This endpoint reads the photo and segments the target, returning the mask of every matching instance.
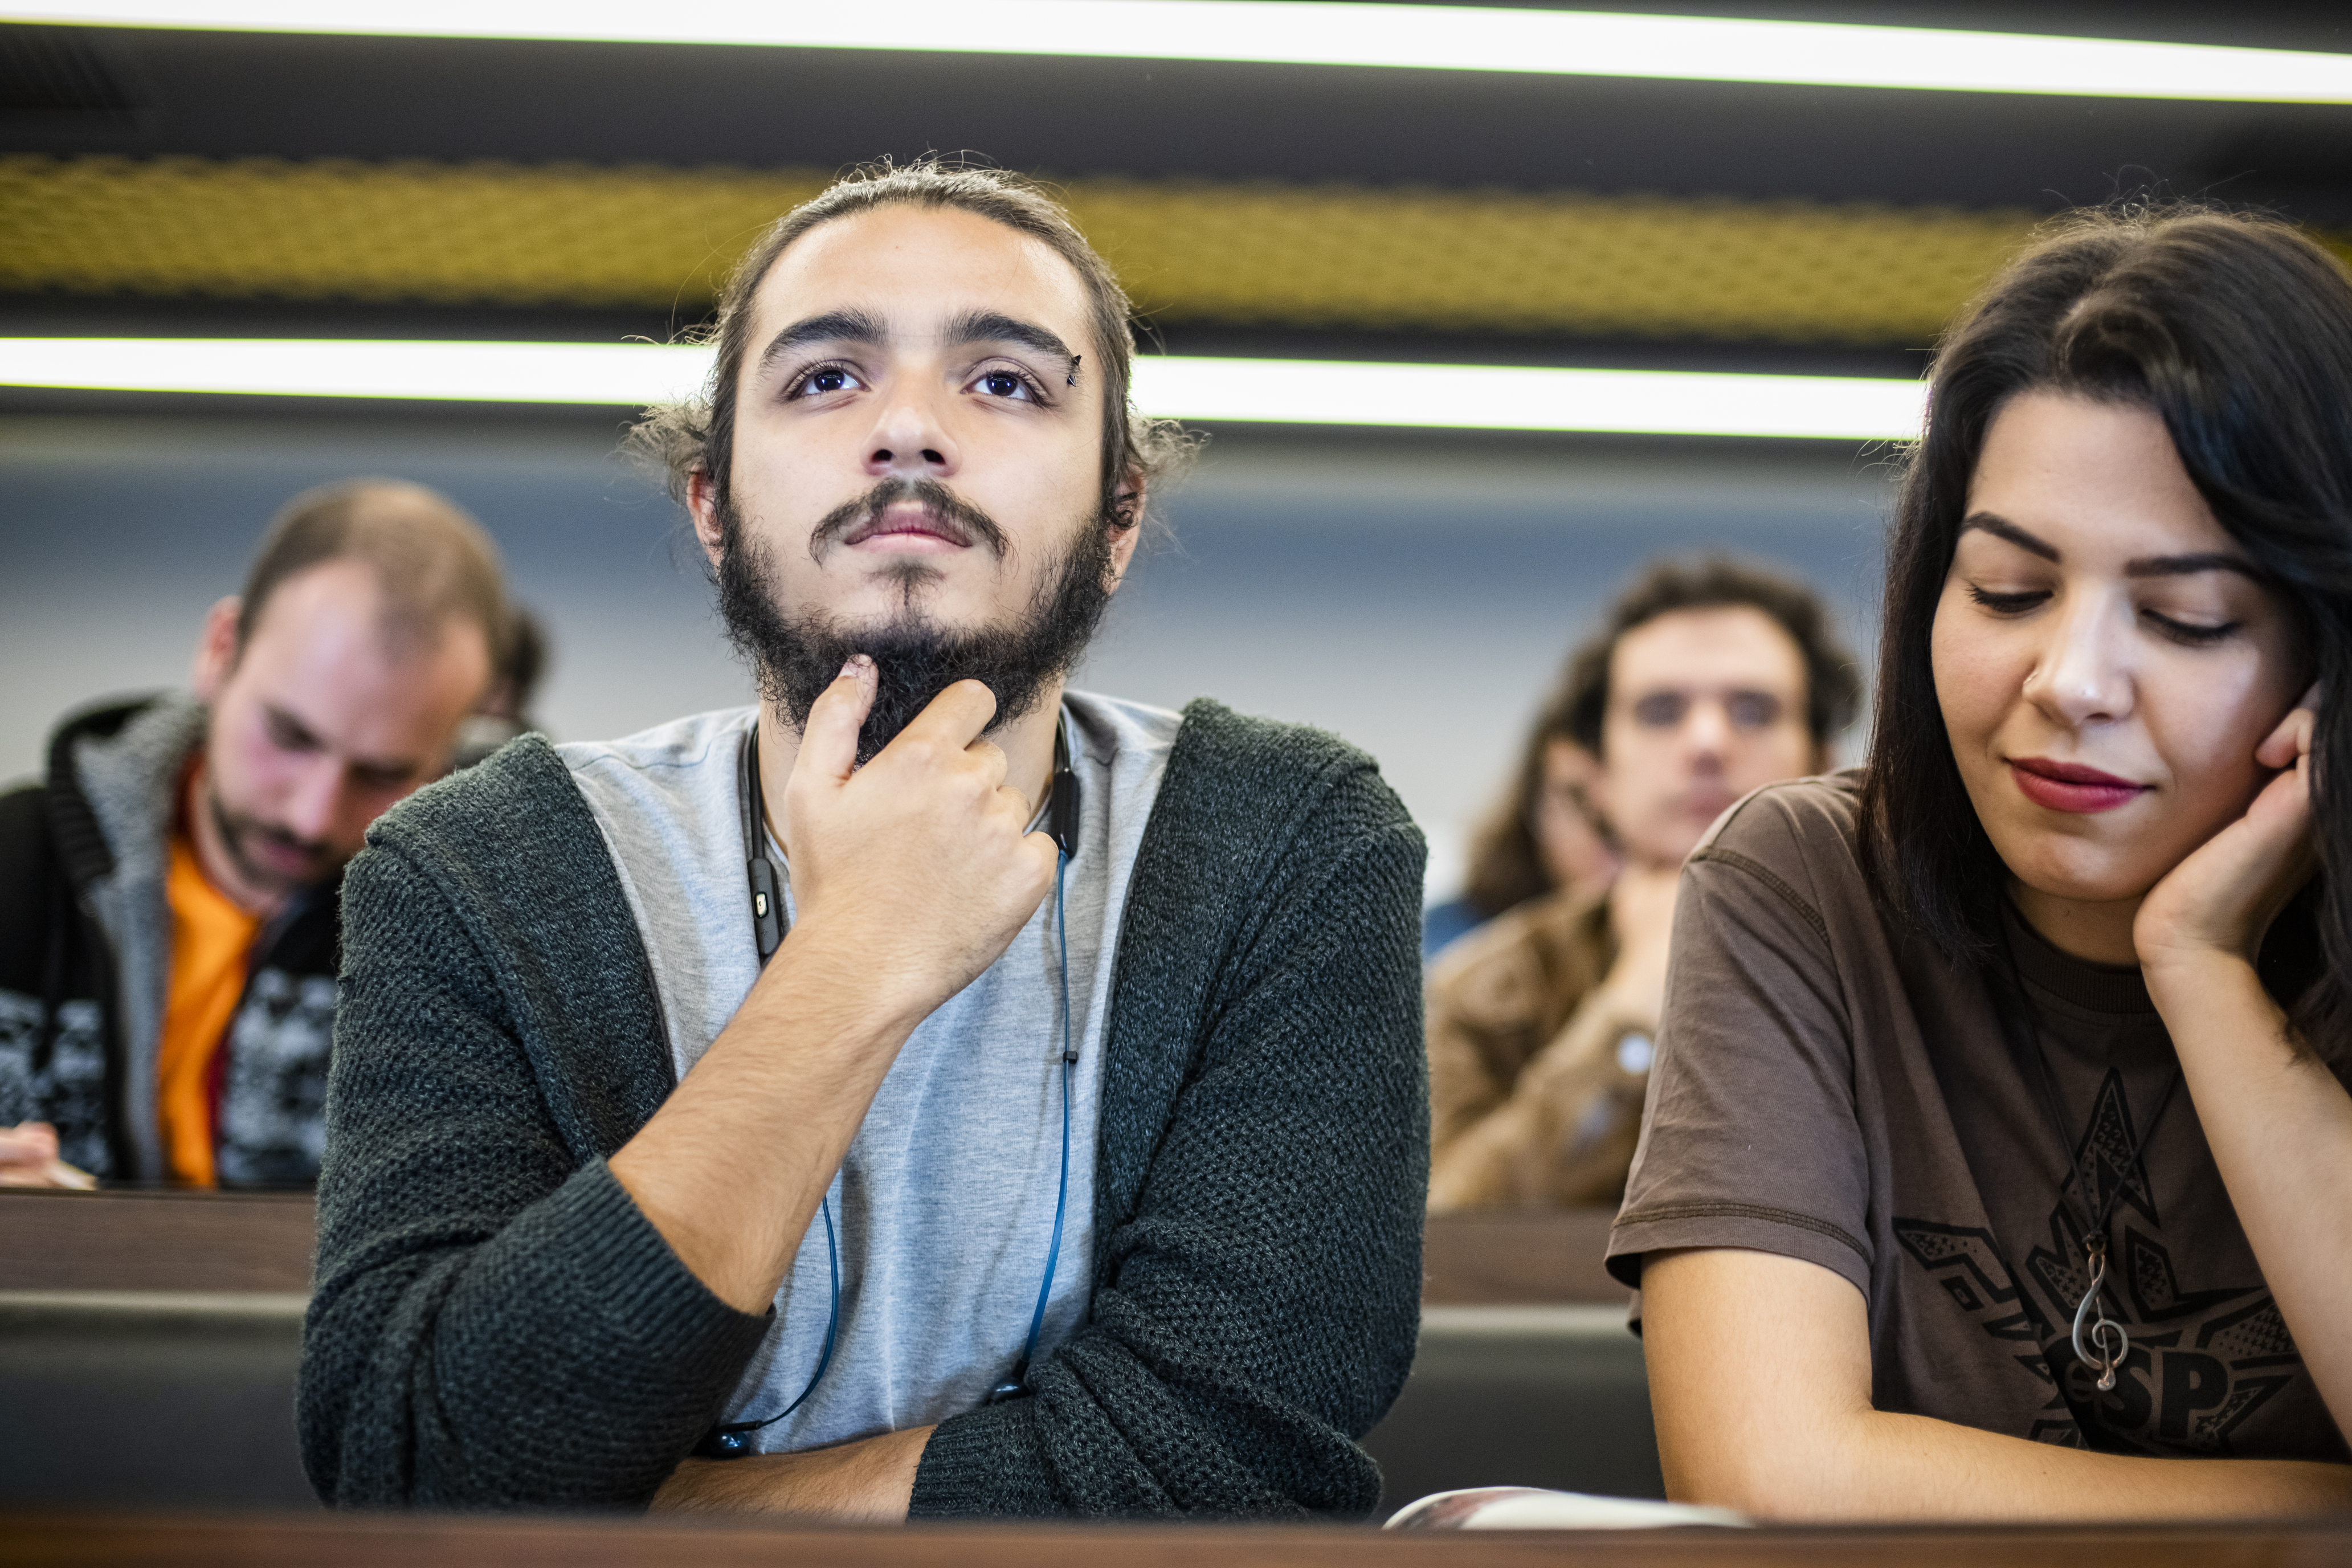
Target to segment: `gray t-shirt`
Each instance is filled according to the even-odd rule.
[[[2068,959],[2014,920],[2010,936],[2066,1127],[2063,1144],[2037,1068],[2012,1049],[1983,975],[1885,921],[1867,892],[1858,856],[1856,773],[1760,790],[1720,821],[1685,871],[1675,917],[1673,966],[1640,1147],[1609,1247],[1612,1273],[1637,1284],[1641,1254],[1668,1248],[1745,1247],[1807,1259],[1841,1274],[1867,1299],[1874,1406],[2065,1446],[2173,1457],[2347,1458],[2347,1449],[2302,1363],[2234,1214],[2185,1087],[2178,1090],[2136,1163],[2130,1157],[2176,1068],[2176,1055],[2137,973]],[[2115,1390],[2102,1394],[2070,1346],[2073,1314],[2088,1284],[2084,1219],[2119,1190],[2108,1228],[2107,1314],[2125,1324],[2132,1347]],[[2088,1208],[2060,1187],[2079,1158],[2093,1187]]]
[[[1063,1152],[1061,985],[1055,895],[1050,893],[1000,960],[915,1029],[885,1079],[828,1194],[840,1257],[840,1314],[832,1363],[805,1404],[756,1436],[761,1452],[797,1450],[923,1425],[973,1407],[1013,1370],[1026,1339],[1053,1234]],[[688,718],[620,742],[558,747],[604,832],[646,948],[681,1079],[725,1026],[757,978],[739,784],[741,747],[757,711],[747,708]],[[1101,1036],[1128,883],[1181,717],[1074,691],[1064,700],[1081,816],[1065,884],[1071,1030],[1080,1059],[1069,1071],[1068,1194],[1057,1268],[1038,1344],[1041,1355],[1083,1323],[1089,1295]],[[789,1406],[817,1368],[829,1317],[828,1248],[822,1218],[813,1222],[774,1302],[775,1318],[725,1417],[760,1421]]]

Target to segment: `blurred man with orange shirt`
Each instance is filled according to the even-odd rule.
[[[205,1186],[304,1184],[316,1175],[335,997],[340,877],[370,821],[446,768],[461,723],[485,696],[513,625],[495,548],[477,522],[444,498],[415,485],[371,480],[320,488],[295,499],[268,530],[243,594],[213,605],[199,641],[191,689],[91,709],[67,720],[51,741],[47,781],[0,795],[0,1184],[87,1184],[89,1176]]]

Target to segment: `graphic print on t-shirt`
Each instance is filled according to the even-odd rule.
[[[2148,1181],[2121,1074],[2109,1068],[2074,1152],[2074,1168],[2090,1189],[2053,1203],[2046,1238],[2035,1238],[2024,1264],[2029,1289],[2021,1289],[1988,1229],[1897,1217],[1892,1226],[1903,1247],[1989,1335],[2018,1344],[2017,1359],[2054,1391],[2027,1437],[2063,1445],[2104,1450],[2221,1458],[2232,1456],[2231,1432],[2301,1373],[2299,1355],[2267,1288],[2260,1279],[2192,1291],[2182,1289]],[[2112,1391],[2098,1391],[2095,1370],[2075,1358],[2072,1343],[2073,1317],[2093,1277],[2084,1247],[2084,1216],[2105,1207],[2113,1197],[2110,1255],[2103,1295],[2108,1315],[2125,1324],[2131,1345]]]

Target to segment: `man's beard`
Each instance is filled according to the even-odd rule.
[[[338,854],[328,842],[305,839],[285,828],[244,813],[232,812],[222,798],[209,768],[199,787],[201,807],[210,815],[217,837],[241,879],[249,887],[285,896],[326,880],[341,868],[350,857]],[[307,857],[315,869],[308,874],[290,877],[261,860],[254,847],[256,840],[265,840]]]
[[[761,694],[794,731],[803,730],[812,707],[855,653],[871,656],[879,674],[875,700],[859,735],[856,762],[870,761],[948,686],[969,678],[988,686],[997,703],[992,729],[1028,714],[1083,653],[1110,598],[1110,515],[1091,516],[1022,613],[1005,623],[966,630],[940,627],[916,603],[919,589],[939,574],[919,561],[902,562],[895,571],[903,591],[901,613],[884,626],[851,628],[818,613],[794,616],[779,608],[779,586],[769,553],[745,531],[730,503],[720,508],[722,552],[717,572],[719,607],[730,640],[754,668]],[[960,527],[976,548],[989,548],[1003,561],[1005,534],[993,521],[934,481],[890,480],[829,515],[812,536],[813,555],[858,521],[896,501],[918,500]]]

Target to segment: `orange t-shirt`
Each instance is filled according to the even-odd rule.
[[[247,984],[250,951],[262,921],[221,893],[204,874],[184,830],[172,837],[167,896],[173,921],[168,997],[158,1059],[158,1114],[168,1169],[173,1179],[198,1186],[215,1185],[215,1068],[228,1025]]]

